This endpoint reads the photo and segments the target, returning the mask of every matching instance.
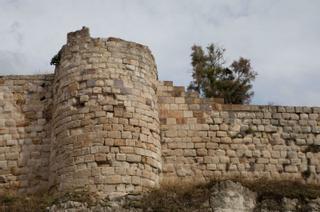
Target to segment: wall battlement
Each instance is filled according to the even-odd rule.
[[[89,190],[104,196],[111,194],[136,194],[160,186],[160,182],[172,179],[199,181],[205,181],[218,177],[230,178],[241,177],[252,179],[264,177],[279,180],[292,180],[320,184],[320,107],[257,106],[253,105],[223,105],[223,99],[205,99],[194,93],[186,93],[184,87],[175,86],[169,81],[158,81],[157,71],[154,59],[149,49],[142,45],[115,38],[91,38],[87,28],[67,34],[67,44],[59,51],[58,62],[53,75],[18,76],[0,76],[0,189],[14,189],[24,193],[34,193],[41,190],[60,193],[72,190]]]

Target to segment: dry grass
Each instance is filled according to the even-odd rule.
[[[135,205],[135,207],[139,207],[143,209],[143,211],[156,211],[160,212],[171,211],[192,211],[203,208],[205,203],[208,199],[210,194],[208,189],[206,189],[200,186],[193,187],[188,185],[182,186],[173,185],[165,188],[157,189],[159,190],[154,190],[143,196],[142,200],[140,201],[140,205]]]
[[[28,212],[41,211],[45,211],[46,207],[50,206],[54,204],[66,202],[70,200],[78,202],[85,202],[89,205],[94,205],[96,199],[94,194],[85,191],[77,192],[69,192],[64,194],[60,196],[54,196],[49,194],[45,192],[32,195],[27,195],[17,194],[13,192],[6,192],[0,193],[0,212],[21,212],[19,211]]]
[[[144,211],[193,211],[208,208],[208,200],[210,196],[212,187],[217,183],[222,181],[225,179],[213,179],[207,183],[182,182],[176,180],[163,182],[160,189],[155,189],[147,193],[139,200],[132,200],[127,203],[126,207],[131,207],[140,208]],[[244,186],[257,193],[258,199],[257,198],[258,203],[264,201],[271,201],[276,202],[275,204],[284,197],[292,198],[296,198],[302,201],[302,202],[308,199],[314,199],[320,197],[320,185],[305,184],[293,181],[272,181],[264,179],[258,179],[254,181],[250,181],[238,179],[232,179],[232,181],[239,182]],[[86,191],[74,192],[67,193],[62,196],[54,197],[46,193],[41,193],[34,195],[23,196],[12,193],[0,193],[0,211],[17,212],[24,211],[28,212],[35,211],[45,211],[46,207],[57,203],[66,202],[70,200],[80,202],[85,202],[89,205],[95,205],[97,199],[95,195]]]
[[[237,182],[239,182],[244,186],[248,188],[253,191],[257,192],[258,196],[258,197],[265,196],[278,196],[290,198],[307,199],[314,199],[320,197],[320,186],[315,184],[306,184],[301,182],[285,180],[275,181],[273,181],[269,179],[259,179],[255,181],[240,180]]]
[[[225,179],[214,179],[207,183],[199,183],[199,184],[175,182],[174,181],[170,183],[166,182],[160,189],[156,189],[144,195],[139,205],[134,205],[141,208],[145,211],[192,211],[207,207],[205,204],[208,200],[210,196],[210,190],[215,184],[224,180]],[[309,199],[314,199],[320,196],[320,185],[305,184],[293,181],[274,181],[263,179],[258,179],[253,181],[242,180],[238,178],[236,179],[232,179],[232,181],[241,183],[244,186],[257,193],[257,201],[268,200],[280,200],[284,197],[291,198],[296,198],[302,201]]]
[[[20,195],[13,193],[6,192],[8,193],[4,193],[0,194],[0,211],[3,212],[18,212],[22,211],[27,212],[41,211],[45,211],[45,208],[49,205],[51,205],[54,200],[52,197],[45,193],[44,194],[28,195]]]

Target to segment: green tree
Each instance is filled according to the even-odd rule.
[[[192,54],[191,54],[193,70],[192,75],[193,79],[188,88],[190,90],[194,90],[206,97],[219,97],[224,99],[226,104],[245,104],[249,103],[254,93],[252,90],[252,82],[258,74],[251,68],[250,60],[240,57],[238,61],[233,61],[231,65],[227,68],[225,65],[224,55],[225,49],[214,44],[210,44],[205,52],[201,46],[194,45],[192,48]]]

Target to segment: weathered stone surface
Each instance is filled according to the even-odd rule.
[[[222,212],[230,211],[230,212],[234,211],[241,212],[253,211],[256,205],[256,193],[255,193],[244,187],[241,184],[230,181],[223,181],[225,182],[218,183],[211,189],[210,202],[210,206],[213,211]]]
[[[173,93],[169,92],[175,89],[173,85],[162,82],[158,88],[159,99],[168,101],[159,101],[160,114],[160,120],[168,120],[160,124],[162,137],[163,165],[170,164],[171,168],[163,170],[163,179],[174,176],[181,179],[192,177],[194,180],[212,177],[227,177],[234,176],[252,178],[262,177],[284,179],[296,179],[320,184],[320,173],[310,162],[319,163],[320,159],[317,155],[320,150],[316,146],[319,142],[317,131],[320,123],[313,121],[319,118],[319,111],[285,106],[278,107],[246,105],[218,105],[214,102],[196,97],[180,96],[178,101]],[[185,109],[181,109],[179,101],[183,105],[181,98],[185,98],[185,102],[189,106]],[[192,170],[191,175],[181,174],[181,166],[186,170]],[[183,114],[187,122],[180,122],[179,117],[172,114]],[[189,149],[186,145],[186,141],[191,142]],[[209,108],[210,103],[211,109],[202,111],[201,108]],[[313,173],[306,177],[305,171]],[[192,153],[194,148],[196,152]]]
[[[20,76],[0,76],[0,176],[0,188],[16,188],[21,192],[33,193],[42,190],[52,189],[58,192],[87,187],[106,195],[113,192],[138,193],[160,185],[160,181],[168,179],[201,181],[217,177],[231,177],[293,179],[320,185],[320,135],[319,108],[275,106],[233,105],[222,105],[220,100],[200,98],[197,94],[184,92],[184,88],[175,86],[170,81],[159,82],[154,59],[149,49],[142,45],[117,39],[90,38],[88,28],[68,34],[68,42],[59,53],[61,57],[54,74],[50,75]]]
[[[74,211],[129,211],[133,212],[140,211],[183,211],[224,212],[295,212],[306,211],[315,212],[320,210],[320,198],[312,199],[300,196],[299,198],[290,198],[280,195],[261,195],[263,194],[268,194],[261,190],[258,194],[250,190],[239,183],[229,181],[217,182],[212,186],[203,187],[202,190],[194,189],[193,193],[181,197],[180,191],[168,190],[164,196],[160,190],[159,196],[155,196],[147,197],[151,194],[146,194],[143,196],[135,196],[131,197],[115,192],[107,198],[101,200],[89,205],[87,202],[76,202],[71,200],[55,203],[54,205],[47,207],[47,211],[51,212]]]

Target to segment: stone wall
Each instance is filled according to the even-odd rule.
[[[0,189],[16,189],[21,192],[28,193],[45,190],[55,193],[63,193],[70,190],[86,189],[104,196],[112,194],[140,193],[151,188],[158,187],[161,180],[165,181],[169,179],[203,181],[219,177],[242,177],[250,179],[263,177],[304,181],[319,184],[320,161],[320,108],[267,106],[231,105],[223,105],[223,99],[205,99],[194,93],[186,93],[184,87],[173,86],[172,81],[158,82],[155,62],[150,50],[142,45],[113,38],[103,39],[90,37],[88,29],[84,29],[68,34],[67,44],[59,51],[55,73],[51,75],[19,76],[0,76]]]
[[[172,178],[205,181],[211,178],[229,178],[240,177],[251,179],[263,177],[267,178],[287,180],[305,180],[311,183],[319,183],[320,163],[320,107],[301,107],[265,106],[243,105],[228,105],[218,104],[213,100],[200,98],[193,94],[184,94],[184,88],[172,86],[172,82],[162,82],[158,89],[160,114],[163,168],[162,179]]]
[[[38,190],[43,190],[47,189],[50,145],[50,127],[52,95],[51,90],[53,75],[39,76],[12,76],[0,77],[0,189],[8,188],[17,189],[22,192],[34,192]]]
[[[156,97],[157,73],[154,59],[148,48],[142,45],[113,38],[105,39],[91,38],[87,28],[83,28],[82,30],[69,34],[67,43],[60,52],[61,58],[55,72],[54,87],[54,98],[52,145],[50,160],[50,187],[62,192],[67,190],[82,189],[86,187],[103,195],[116,192],[125,193],[125,192],[136,193],[159,185],[159,175],[161,168],[161,153],[160,146],[158,106]]]

